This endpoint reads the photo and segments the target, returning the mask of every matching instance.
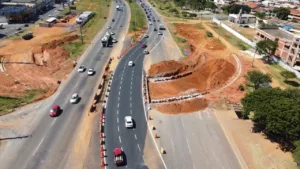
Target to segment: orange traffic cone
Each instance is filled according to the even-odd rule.
[[[101,132],[100,134],[100,138],[103,138],[103,134]]]
[[[100,158],[104,158],[104,154],[105,153],[101,152]]]
[[[103,168],[105,165],[104,160],[102,160],[101,165]]]
[[[100,149],[101,153],[102,152],[104,151],[103,144]]]

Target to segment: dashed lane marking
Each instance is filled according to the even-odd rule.
[[[137,139],[136,133],[135,135],[135,139]]]
[[[141,151],[139,144],[137,144],[139,151]]]
[[[119,94],[120,96],[120,92],[119,90]]]
[[[181,117],[181,121],[183,128],[184,126],[184,124],[182,119]]]
[[[119,102],[117,106],[119,109]]]
[[[117,114],[119,114],[119,110],[117,110]]]
[[[121,137],[119,135],[119,141],[121,144],[122,140],[121,142]]]
[[[117,123],[119,123],[119,118],[117,116]]]
[[[118,125],[118,127],[118,133],[120,130]]]
[[[122,86],[121,87],[120,85],[119,90],[121,90]]]
[[[130,108],[132,108],[132,103],[130,103]]]

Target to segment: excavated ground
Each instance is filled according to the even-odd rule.
[[[152,65],[147,73],[151,77],[157,77],[175,75],[187,72],[193,72],[192,74],[178,79],[165,82],[156,83],[152,82],[149,83],[150,95],[151,99],[156,99],[176,96],[186,94],[205,91],[218,88],[228,81],[234,74],[236,70],[234,61],[231,53],[217,38],[207,38],[205,29],[198,29],[195,25],[179,24],[175,24],[176,31],[176,35],[187,40],[187,45],[191,52],[190,56],[178,61],[165,61]]]
[[[6,72],[0,72],[0,79],[1,83],[0,88],[0,95],[8,96],[12,97],[23,96],[26,90],[37,89],[42,89],[46,91],[46,95],[55,91],[58,86],[58,81],[63,80],[70,73],[73,68],[73,60],[69,56],[69,52],[62,46],[77,39],[77,34],[62,27],[45,28],[36,26],[31,31],[33,32],[34,38],[30,40],[25,40],[21,39],[15,40],[6,40],[0,43],[0,58],[4,58],[5,62],[4,67],[5,65]],[[69,21],[73,23],[73,20]]]

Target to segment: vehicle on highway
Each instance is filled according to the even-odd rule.
[[[117,41],[114,37],[112,40],[112,43],[117,43]]]
[[[84,65],[81,65],[80,67],[79,65],[78,72],[81,73],[85,71],[85,69]]]
[[[115,19],[112,19],[112,22],[115,22]]]
[[[116,165],[117,166],[121,166],[125,164],[124,155],[124,153],[121,148],[115,148],[113,151],[114,157],[114,161]]]
[[[157,28],[154,28],[154,31],[157,31]]]
[[[149,54],[149,51],[148,50],[144,50],[144,54]]]
[[[76,93],[75,93],[71,96],[70,103],[75,104],[79,101],[79,95]]]
[[[162,32],[158,32],[158,35],[163,35],[163,33]]]
[[[90,11],[86,11],[82,13],[76,18],[76,23],[79,24],[84,24],[85,23],[93,17],[94,17],[95,13]]]
[[[52,117],[55,117],[59,115],[61,111],[61,109],[59,105],[54,105],[50,111],[49,115]]]
[[[159,24],[159,30],[165,30],[165,28],[163,24]]]
[[[111,26],[107,26],[108,29],[111,29]]]
[[[129,61],[128,64],[128,66],[132,67],[133,65],[134,67],[134,62],[133,61]]]
[[[148,38],[149,37],[146,33],[144,36],[144,38]]]
[[[106,33],[102,39],[101,38],[102,45],[103,47],[107,47],[111,45],[113,39],[111,33],[107,32]]]
[[[87,73],[90,77],[91,76],[94,74],[94,69],[89,69]]]
[[[149,22],[149,25],[152,25],[152,22]]]
[[[115,35],[115,33],[113,32],[109,33],[112,35]]]
[[[132,128],[133,126],[133,120],[131,116],[125,116],[125,127],[128,128]]]
[[[142,48],[146,48],[147,46],[147,44],[142,44],[141,46]]]

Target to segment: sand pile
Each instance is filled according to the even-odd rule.
[[[215,60],[210,60],[200,68],[194,71],[191,75],[170,81],[165,82],[153,83],[151,82],[149,83],[150,95],[152,99],[157,99],[161,98],[177,96],[185,94],[204,91],[222,86],[235,72],[235,66],[229,62],[223,59],[213,59]]]

